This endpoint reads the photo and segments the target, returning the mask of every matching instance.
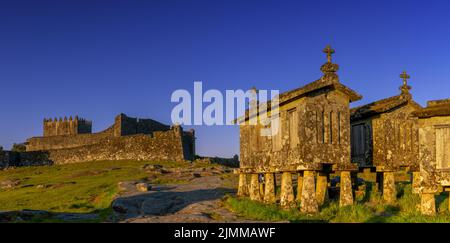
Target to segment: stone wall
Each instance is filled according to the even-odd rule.
[[[115,117],[115,123],[107,129],[98,133],[56,135],[52,136],[34,137],[27,140],[26,145],[27,152],[43,152],[48,153],[49,160],[57,164],[71,163],[88,161],[111,160],[169,160],[174,161],[189,160],[193,160],[195,156],[195,135],[194,130],[187,131],[183,131],[180,125],[171,127],[150,119],[142,119],[127,117],[124,113]]]
[[[93,134],[79,134],[75,136],[73,135],[67,135],[44,137],[34,137],[27,140],[26,146],[28,151],[38,151],[45,150],[64,149],[71,148],[93,144],[98,143],[113,136],[113,129],[108,129],[102,132]]]
[[[90,161],[119,160],[148,160],[171,161],[182,161],[186,159],[191,159],[185,157],[183,151],[183,144],[181,133],[176,130],[171,130],[166,132],[155,132],[153,137],[144,134],[138,135],[132,135],[120,137],[113,137],[102,141],[98,143],[74,148],[53,150],[49,151],[50,159],[56,163],[54,164],[63,164]]]
[[[166,131],[170,129],[170,126],[168,126],[151,119],[143,119],[127,117],[125,114],[120,114],[115,118],[114,131],[114,135],[119,136],[139,134],[150,134],[156,131]]]
[[[411,113],[415,111],[416,109],[410,106],[406,106],[393,112],[382,114],[379,118],[372,120],[373,130],[373,164],[382,170],[398,171],[400,167],[409,167],[415,171],[419,171],[418,154],[419,149],[418,140],[418,127],[417,118],[411,117]]]
[[[236,154],[234,157],[230,158],[214,157],[210,157],[196,156],[196,160],[193,162],[204,162],[210,164],[214,164],[226,166],[230,167],[239,168],[240,162],[239,163],[239,158]]]
[[[155,132],[151,135],[142,134],[117,137],[107,137],[97,140],[96,143],[68,148],[26,152],[22,152],[0,151],[0,169],[11,167],[31,166],[55,164],[64,164],[95,161],[116,160],[132,160],[165,161],[178,161],[193,160],[195,156],[192,151],[184,148],[192,146],[194,137],[191,136],[191,132],[183,132],[181,127],[174,127],[168,131],[159,131]]]
[[[357,163],[361,168],[372,167],[376,167],[376,171],[397,171],[403,168],[407,168],[413,171],[419,171],[418,154],[418,119],[412,116],[412,113],[420,109],[420,105],[414,102],[410,94],[403,91],[401,95],[394,96],[351,109],[351,122],[352,130],[351,132],[352,162]],[[402,90],[407,89],[402,86]]]
[[[442,127],[448,127],[450,130],[450,116],[442,116],[438,117],[433,117],[419,120],[420,130],[419,129],[420,139],[420,154],[421,176],[421,191],[428,192],[438,192],[441,186],[445,186],[450,187],[450,168],[444,169],[438,169],[437,162],[436,133],[436,129]]]
[[[109,138],[130,135],[145,134],[150,135],[156,131],[166,131],[170,130],[170,126],[163,124],[151,119],[142,119],[129,117],[124,114],[116,116],[114,124],[104,131],[97,133],[91,133],[91,129],[87,130],[85,129],[81,131],[77,130],[81,127],[85,127],[87,122],[91,125],[91,123],[83,119],[78,119],[77,116],[74,120],[66,119],[58,121],[44,120],[44,137],[34,137],[27,140],[27,151],[35,151],[73,148],[97,143]]]
[[[3,169],[11,167],[33,166],[44,165],[48,165],[53,164],[49,158],[49,154],[46,152],[20,152],[4,151],[0,151],[0,169]]]
[[[260,172],[277,170],[282,171],[287,171],[307,169],[318,169],[323,164],[350,164],[350,120],[349,103],[348,98],[338,91],[323,89],[319,91],[280,107],[280,121],[281,137],[279,142],[281,146],[277,149],[273,144],[277,142],[275,136],[260,136],[262,125],[240,125],[240,132],[241,169],[250,168]],[[295,118],[289,118],[293,114]],[[296,129],[290,129],[293,125]],[[296,134],[291,134],[293,130]],[[289,122],[293,119],[295,122]]]

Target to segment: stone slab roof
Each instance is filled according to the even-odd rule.
[[[287,103],[305,96],[313,92],[321,90],[338,90],[344,94],[348,97],[350,102],[353,102],[361,99],[363,97],[355,91],[342,84],[334,78],[328,78],[325,76],[321,78],[302,87],[285,92],[279,95],[279,104],[280,106]],[[245,113],[245,120],[249,119],[249,110],[247,109]],[[271,101],[267,101],[267,105],[269,112],[271,109]],[[233,121],[235,123],[244,119],[244,116],[243,116]]]
[[[352,102],[360,100],[362,97],[361,95],[337,81],[333,79],[328,80],[324,78],[322,78],[306,85],[302,87],[292,90],[280,94],[280,104],[284,103],[288,101],[299,97],[304,96],[309,93],[322,89],[329,88],[334,89],[340,91],[349,97],[349,101]]]
[[[418,117],[421,118],[428,118],[438,116],[450,116],[450,97],[449,99],[437,100],[427,102],[427,107],[419,110],[413,113],[413,115]]]
[[[419,109],[422,108],[419,104],[412,100],[412,97],[409,95],[403,94],[399,95],[380,100],[364,105],[357,107],[351,109],[351,120],[357,120],[374,116],[384,113],[389,112],[393,110],[408,104],[409,103],[415,106]]]

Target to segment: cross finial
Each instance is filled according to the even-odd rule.
[[[401,79],[402,77],[403,81],[403,86],[407,86],[407,80],[411,77],[406,73],[408,72],[404,71],[403,72],[400,76]]]
[[[327,54],[327,59],[328,63],[331,63],[332,59],[332,54],[336,53],[335,52],[334,48],[333,50],[330,45],[327,45],[325,49],[322,51]]]

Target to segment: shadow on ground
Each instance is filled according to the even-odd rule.
[[[165,188],[161,188],[157,191],[136,195],[121,197],[113,201],[112,207],[118,217],[122,220],[145,216],[162,216],[170,214],[175,214],[193,204],[197,204],[202,205],[201,202],[209,202],[223,198],[226,194],[235,193],[234,189],[225,188],[203,189],[180,191],[174,191],[170,186]]]

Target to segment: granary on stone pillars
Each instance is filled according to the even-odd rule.
[[[417,178],[419,169],[418,156],[418,130],[417,119],[410,114],[422,108],[419,104],[414,101],[410,92],[411,88],[406,81],[411,77],[404,71],[400,76],[403,80],[403,84],[400,88],[401,92],[399,95],[380,100],[372,103],[351,109],[351,148],[352,162],[358,164],[361,171],[376,171],[378,175],[377,178],[380,188],[383,192],[383,196],[386,201],[392,203],[396,199],[394,172],[404,170],[413,172],[413,177]]]
[[[264,104],[269,108],[267,112],[260,108],[257,112],[247,111],[245,115],[237,120],[240,126],[240,150],[241,160],[240,167],[237,171],[240,175],[240,181],[238,191],[238,195],[246,195],[248,189],[248,193],[252,199],[261,200],[271,203],[276,201],[275,188],[275,174],[281,175],[281,191],[279,197],[281,206],[285,208],[293,207],[296,201],[294,190],[297,186],[297,200],[301,202],[301,211],[307,213],[313,213],[318,211],[318,206],[326,200],[329,173],[333,171],[341,174],[341,188],[340,205],[348,205],[353,203],[352,186],[350,172],[358,169],[357,165],[351,163],[350,146],[350,114],[349,103],[361,99],[359,94],[340,83],[337,73],[339,66],[332,62],[333,49],[329,45],[324,51],[327,55],[327,61],[321,68],[323,74],[321,78],[302,87],[280,94],[277,98],[277,102],[269,101]],[[258,195],[258,175],[264,175],[265,195]],[[270,129],[273,133],[265,137],[261,133],[262,129]],[[267,117],[272,122],[260,122]],[[293,177],[297,179],[297,185],[293,185]],[[251,178],[249,184],[247,176]],[[276,108],[273,103],[279,104]]]
[[[436,213],[435,202],[435,194],[445,191],[450,191],[450,99],[445,100],[429,101],[427,107],[415,112],[414,115],[418,117],[419,131],[419,151],[420,173],[419,191],[421,195],[421,213],[428,215],[432,215]],[[450,199],[449,201],[449,211],[450,209]]]

